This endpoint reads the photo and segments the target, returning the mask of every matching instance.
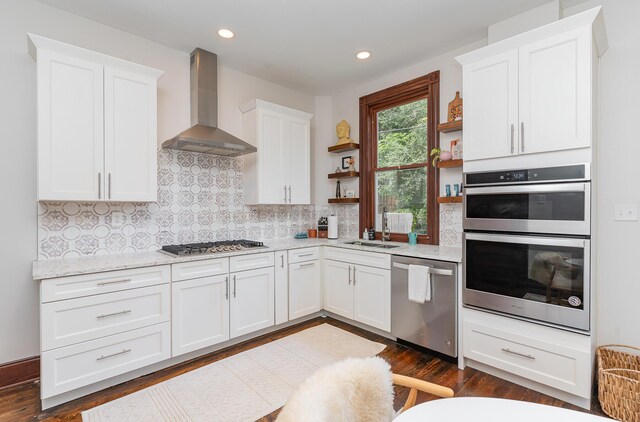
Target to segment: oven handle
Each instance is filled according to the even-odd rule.
[[[556,246],[563,246],[570,247],[587,248],[590,240],[584,239],[550,237],[530,236],[517,236],[497,234],[467,233],[464,233],[464,240],[475,240],[493,242],[539,245]]]
[[[581,183],[569,183],[549,184],[497,186],[487,187],[479,187],[467,186],[465,189],[465,196],[475,195],[498,194],[531,193],[545,193],[568,192],[577,192],[582,191],[590,193],[590,183],[583,182]]]

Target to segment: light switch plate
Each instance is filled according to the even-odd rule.
[[[616,204],[614,214],[614,221],[638,221],[638,204]]]

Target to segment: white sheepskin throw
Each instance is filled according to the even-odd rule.
[[[391,421],[394,417],[393,402],[394,395],[390,367],[386,361],[378,357],[372,357],[364,359],[347,359],[319,369],[303,382],[291,396],[277,418],[277,422],[383,422]]]

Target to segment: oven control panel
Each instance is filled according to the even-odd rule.
[[[483,185],[492,185],[522,183],[542,183],[572,181],[583,181],[589,179],[587,164],[581,164],[579,165],[530,169],[509,170],[473,173],[465,173],[465,182],[466,186]]]

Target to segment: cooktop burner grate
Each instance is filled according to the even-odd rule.
[[[212,253],[221,253],[226,252],[239,251],[254,248],[259,248],[264,247],[263,242],[244,240],[228,240],[230,241],[207,242],[178,245],[171,245],[163,246],[162,251],[179,256]]]

